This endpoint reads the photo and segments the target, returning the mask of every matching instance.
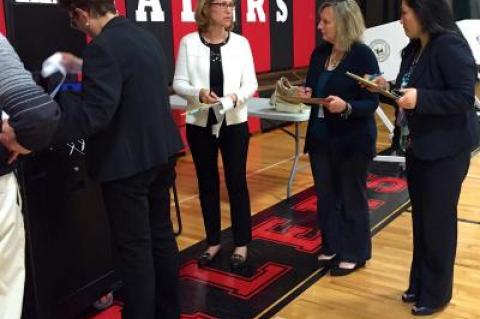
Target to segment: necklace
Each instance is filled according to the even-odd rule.
[[[228,41],[230,36],[230,32],[227,32],[226,36],[222,42],[217,43],[213,43],[209,41],[209,40],[205,38],[205,35],[200,34],[201,41],[207,46],[212,46],[218,45],[216,46],[221,46],[225,45]]]
[[[345,55],[344,51],[343,53],[342,51],[337,59],[334,59],[334,52],[332,51],[327,61],[326,66],[328,70],[332,70],[336,69],[343,59]]]
[[[210,48],[210,58],[211,62],[217,63],[221,63],[222,62],[222,58],[220,48],[224,45],[229,41],[230,34],[228,31],[226,38],[220,43],[212,43],[208,42],[200,33],[200,38],[203,44]]]

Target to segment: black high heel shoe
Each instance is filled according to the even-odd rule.
[[[443,310],[446,306],[446,305],[441,306],[433,308],[433,307],[424,306],[414,305],[411,310],[412,315],[417,316],[426,316],[431,315],[435,313]]]
[[[343,268],[339,267],[339,264],[337,264],[331,268],[330,273],[331,276],[345,276],[361,268],[365,267],[366,263],[367,262],[358,262],[360,263],[356,263],[354,267],[350,269],[346,268]]]
[[[245,265],[247,258],[246,254],[245,256],[239,254],[233,253],[235,254],[232,254],[230,262],[231,264],[232,269],[237,270],[241,268]]]
[[[337,261],[337,259],[338,259],[336,254],[334,254],[330,256],[332,258],[325,258],[319,259],[318,257],[316,258],[317,266],[320,267],[326,267],[334,265]],[[322,256],[321,254],[320,256]]]
[[[211,252],[206,251],[197,259],[197,263],[200,268],[209,266],[212,263],[216,260],[220,253],[220,249],[214,254],[209,253]]]
[[[412,293],[407,290],[407,291],[404,292],[401,297],[403,302],[407,303],[411,303],[416,302],[417,298],[417,295],[414,293]]]

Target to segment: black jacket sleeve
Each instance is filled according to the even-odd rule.
[[[438,73],[445,80],[445,87],[441,89],[440,88],[430,89],[424,88],[418,89],[418,97],[417,106],[415,112],[419,114],[442,115],[463,113],[472,108],[474,103],[475,82],[476,78],[475,64],[470,49],[465,41],[456,36],[446,36],[438,43],[436,53]]]
[[[122,78],[120,70],[115,60],[105,49],[93,43],[88,46],[84,55],[83,76],[83,92],[80,99],[62,99],[61,104],[63,109],[63,113],[59,127],[55,139],[56,142],[65,142],[80,138],[85,138],[91,136],[100,131],[109,124],[119,105],[122,88]]]

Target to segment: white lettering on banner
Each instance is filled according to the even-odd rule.
[[[247,13],[246,21],[249,22],[256,22],[257,20],[257,16],[258,14],[258,18],[259,22],[266,22],[266,16],[263,8],[264,0],[248,0],[247,5],[248,10]],[[256,12],[257,14],[255,14],[255,10]]]
[[[28,3],[45,4],[57,4],[57,0],[15,0],[16,3]]]
[[[151,8],[150,17],[152,22],[165,22],[165,14],[161,6],[160,0],[139,0],[138,6],[135,14],[137,22],[148,22],[147,13],[146,9],[147,7]]]
[[[195,22],[194,15],[194,13],[192,9],[192,1],[190,0],[183,0],[182,4],[181,21],[184,22]]]
[[[276,0],[277,5],[278,9],[276,13],[276,21],[279,22],[285,23],[288,19],[289,11],[288,13],[288,8],[286,4],[283,0]]]

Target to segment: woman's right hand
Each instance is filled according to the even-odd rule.
[[[210,104],[212,104],[218,102],[219,98],[214,92],[208,89],[201,89],[199,93],[199,99],[201,103]]]
[[[374,83],[381,89],[385,90],[389,90],[390,86],[390,85],[386,79],[384,77],[380,76],[379,76],[372,78],[372,76],[368,74],[366,74],[365,73],[364,78]],[[375,92],[374,93],[378,92],[378,90],[372,87],[370,87],[360,83],[360,85],[364,88],[365,88],[371,92]]]
[[[74,74],[79,73],[82,71],[83,61],[82,59],[70,53],[66,52],[60,52],[60,53],[62,57],[62,63],[64,66],[68,74],[69,73]]]

